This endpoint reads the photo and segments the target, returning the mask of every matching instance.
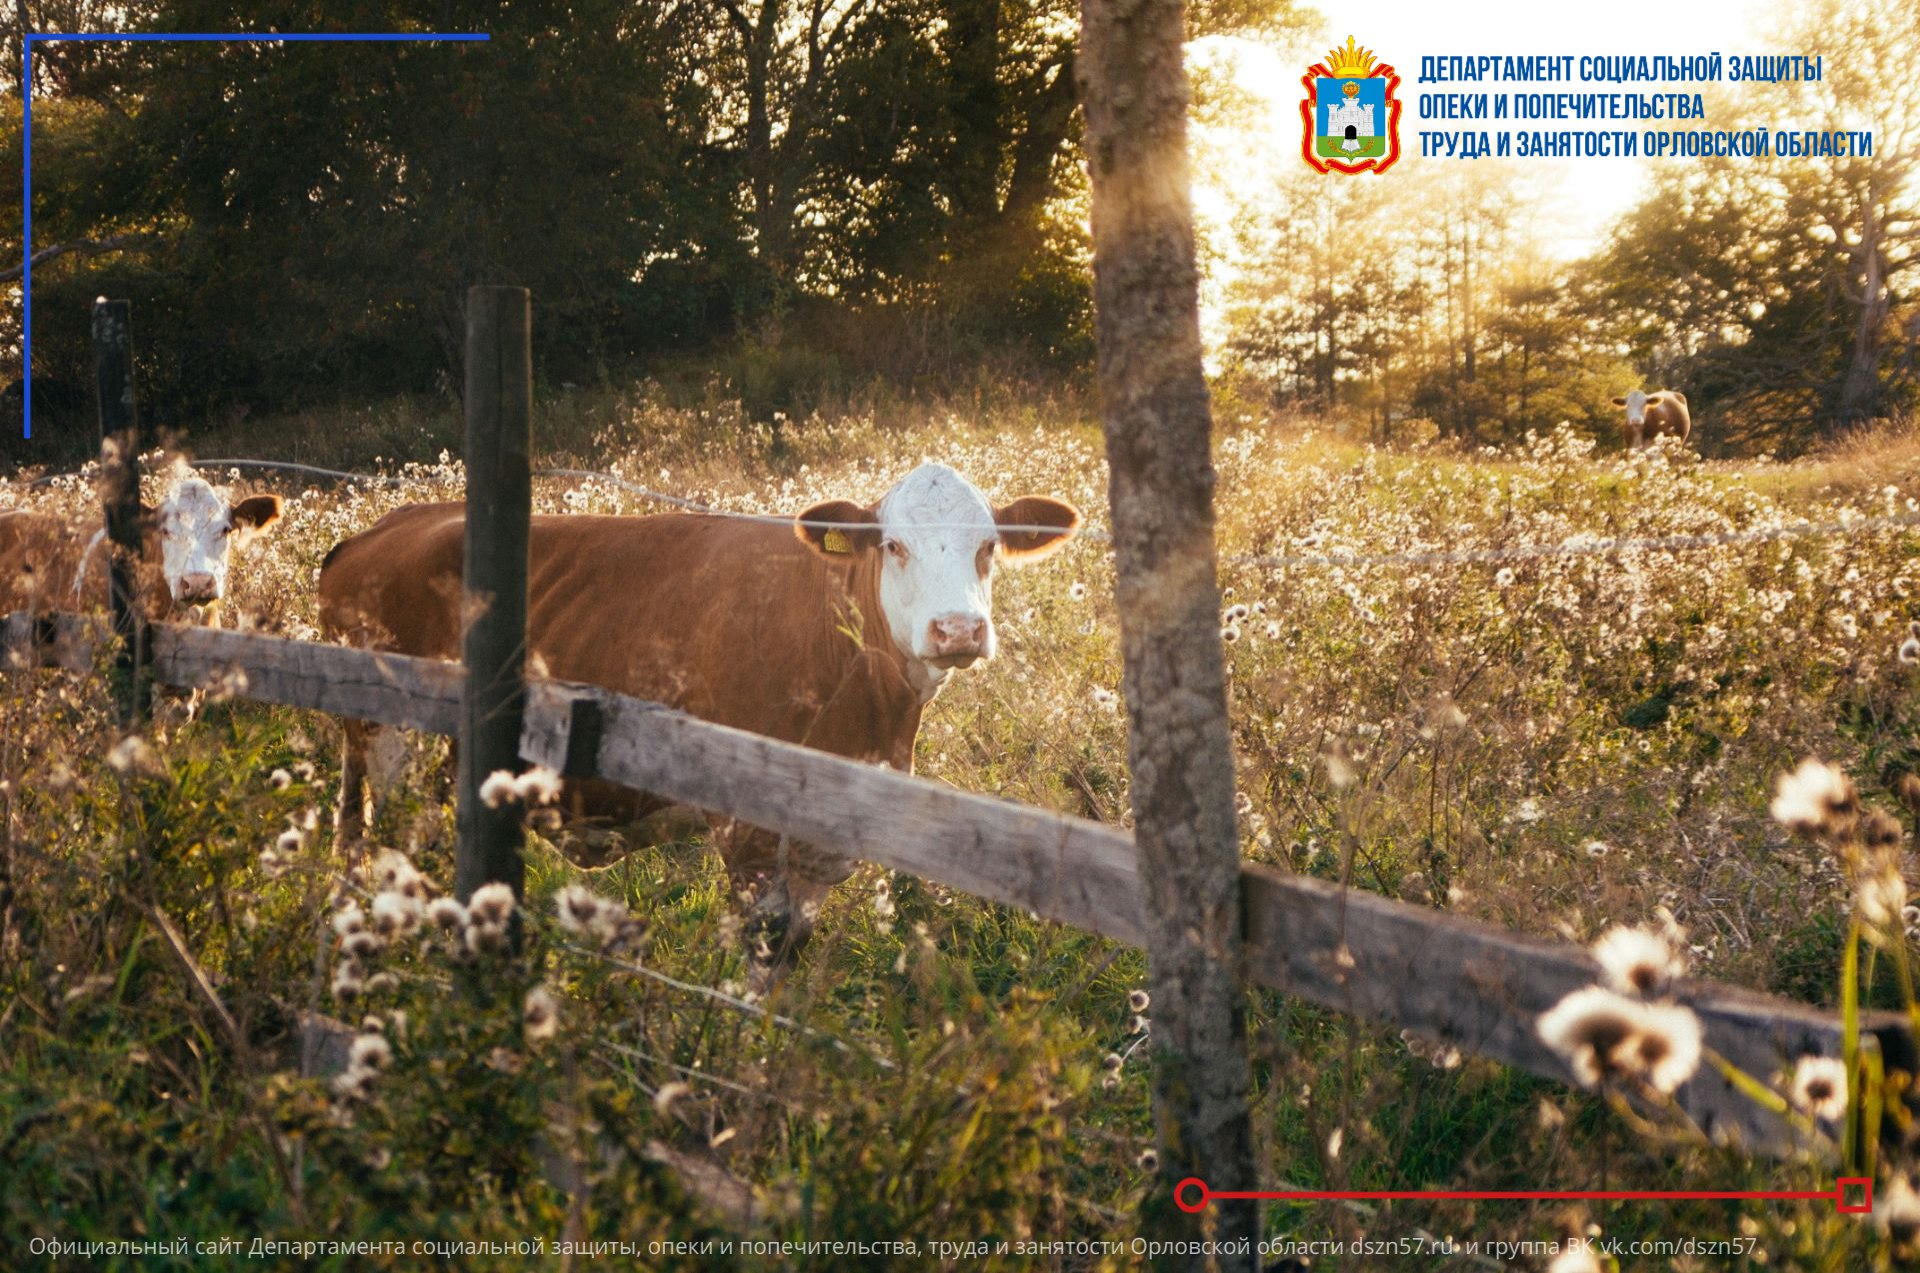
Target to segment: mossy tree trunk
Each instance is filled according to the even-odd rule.
[[[1185,16],[1181,0],[1083,0],[1080,72],[1091,178],[1099,381],[1109,463],[1136,830],[1152,967],[1154,1096],[1163,1187],[1151,1192],[1141,1215],[1145,1237],[1184,1242],[1207,1236],[1246,1250],[1220,1267],[1253,1267],[1258,1211],[1251,1202],[1216,1204],[1211,1215],[1184,1213],[1173,1204],[1173,1185],[1192,1175],[1221,1190],[1255,1189],[1241,967],[1240,882],[1215,558],[1210,406],[1203,369],[1186,142],[1188,91],[1183,62]],[[1173,1263],[1198,1267],[1208,1260],[1181,1258]]]

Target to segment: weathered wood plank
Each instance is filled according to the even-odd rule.
[[[1095,823],[965,792],[899,773],[690,718],[657,705],[613,694],[588,693],[599,700],[600,736],[595,767],[601,776],[676,801],[725,812],[732,817],[1062,921],[1139,944],[1144,932],[1130,837]],[[565,756],[564,733],[549,729],[543,764]],[[534,701],[550,711],[544,691]]]
[[[590,687],[538,680],[529,684],[521,757],[575,774],[593,772],[673,800],[709,809],[1126,942],[1140,944],[1143,926],[1132,839],[1115,828],[987,797],[700,721],[661,707]],[[1242,871],[1248,979],[1320,1005],[1419,1034],[1544,1077],[1572,1081],[1564,1064],[1534,1034],[1533,1021],[1564,994],[1594,980],[1596,967],[1584,949],[1250,864]],[[449,734],[457,728],[463,672],[459,665],[249,634],[157,624],[156,672],[174,685],[214,687],[243,672],[246,697]],[[1703,1019],[1709,1046],[1764,1082],[1803,1054],[1839,1055],[1842,1033],[1837,1014],[1737,987],[1689,981],[1679,994]],[[1779,1153],[1795,1147],[1789,1130],[1705,1069],[1680,1092],[1680,1104],[1710,1133],[1737,1135],[1751,1151]],[[1877,1014],[1867,1021],[1873,1045],[1902,1069],[1915,1065],[1915,1045],[1897,1014]],[[88,619],[55,615],[57,629],[83,645]],[[28,639],[27,615],[13,615],[6,626],[11,649]]]
[[[538,685],[529,707],[528,758],[556,766],[579,751],[565,722],[568,697],[593,699],[600,732],[595,768],[601,775],[667,798],[710,809],[1138,946],[1143,928],[1132,840],[1125,833],[1092,822],[947,789],[910,776],[702,722],[659,707],[594,689]],[[1597,979],[1597,966],[1584,950],[1250,863],[1241,871],[1248,979],[1314,1003],[1433,1038],[1544,1077],[1572,1083],[1568,1067],[1536,1037],[1533,1022],[1562,996]],[[1709,1046],[1763,1081],[1809,1053],[1840,1055],[1842,1030],[1837,1015],[1736,987],[1691,981],[1680,995],[1703,1018]],[[1776,1153],[1794,1147],[1789,1129],[1706,1068],[1678,1094],[1681,1106],[1708,1132],[1739,1137],[1751,1149]],[[1885,1050],[1905,1057],[1913,1051],[1899,1017],[1882,1013],[1868,1024]]]
[[[188,688],[227,687],[245,697],[391,725],[450,735],[457,731],[465,672],[459,664],[253,634],[171,624],[154,624],[155,676],[166,684]]]
[[[1564,995],[1598,980],[1598,966],[1584,948],[1541,939],[1321,881],[1250,864],[1242,870],[1249,979],[1329,1008],[1396,1026],[1529,1072],[1572,1084],[1573,1075],[1561,1059],[1538,1039],[1533,1022]],[[1842,1034],[1838,1016],[1800,1004],[1715,982],[1685,982],[1678,995],[1702,1017],[1708,1046],[1764,1082],[1805,1054],[1840,1055]],[[1680,1105],[1709,1134],[1737,1136],[1750,1149],[1779,1153],[1794,1147],[1788,1126],[1736,1091],[1717,1073],[1706,1067],[1677,1094]],[[1897,1017],[1883,1013],[1869,1024],[1876,1034],[1905,1036]]]

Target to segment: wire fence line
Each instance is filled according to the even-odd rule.
[[[1641,552],[1672,552],[1768,541],[1920,529],[1920,512],[1905,515],[1865,516],[1822,522],[1806,521],[1746,530],[1643,536],[1600,537],[1586,532],[1555,543],[1492,546],[1484,548],[1386,552],[1298,552],[1231,554],[1219,557],[1220,565],[1272,569],[1299,567],[1400,566],[1492,564],[1557,557],[1610,556]],[[827,529],[845,529],[842,523],[801,519],[793,516],[723,509],[705,501],[653,489],[610,472],[564,467],[533,469],[533,476],[603,483],[653,502],[694,513],[754,523]],[[358,473],[287,461],[222,458],[186,462],[188,467],[206,470],[251,468],[305,473],[334,479],[400,487],[407,479],[390,475]],[[17,484],[23,490],[86,472],[85,467]],[[1061,529],[1056,525],[1006,525],[1001,531],[1053,534]],[[1110,533],[1083,526],[1077,539],[1111,545]],[[975,523],[920,523],[924,529],[974,529]]]

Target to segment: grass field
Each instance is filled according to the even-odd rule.
[[[871,867],[837,890],[806,958],[771,1006],[815,1034],[742,1010],[744,972],[722,875],[697,839],[643,847],[600,871],[572,865],[560,830],[537,832],[530,850],[524,963],[398,925],[343,986],[335,918],[397,864],[343,861],[328,830],[338,761],[334,722],[308,713],[227,701],[134,747],[119,743],[98,681],[13,671],[0,695],[9,908],[0,982],[0,1232],[6,1240],[254,1236],[415,1241],[840,1239],[962,1242],[1037,1242],[1130,1241],[1133,1209],[1153,1179],[1141,954]],[[1794,463],[1703,464],[1678,451],[1622,456],[1565,433],[1502,452],[1380,451],[1302,423],[1234,410],[1216,446],[1229,691],[1247,857],[1528,931],[1588,941],[1618,922],[1683,929],[1695,973],[1837,1004],[1853,891],[1841,862],[1768,820],[1776,776],[1813,754],[1846,769],[1870,805],[1897,812],[1892,784],[1920,764],[1911,664],[1898,653],[1919,610],[1920,535],[1889,529],[1658,552],[1524,557],[1510,562],[1253,563],[1249,557],[1412,554],[1559,543],[1581,536],[1699,535],[1913,514],[1920,506],[1920,451],[1903,431]],[[1657,1114],[1641,1125],[1588,1096],[1263,992],[1248,995],[1261,1158],[1274,1181],[1321,1188],[1822,1188],[1829,1166],[1750,1161]],[[924,457],[951,462],[995,498],[1053,493],[1105,524],[1103,451],[1087,409],[1070,399],[858,406],[768,426],[719,397],[678,407],[643,389],[554,399],[537,417],[545,462],[585,463],[729,509],[789,512],[830,496],[870,500]],[[1126,825],[1129,797],[1111,561],[1092,541],[998,580],[1001,657],[956,679],[922,726],[918,770],[957,786]],[[1533,1243],[1697,1237],[1752,1243],[1775,1268],[1857,1270],[1888,1255],[1876,1228],[1816,1204],[1399,1203],[1273,1209],[1268,1228],[1281,1238]],[[459,463],[431,457],[458,437],[451,408],[412,402],[252,431],[254,453],[379,467],[405,479],[400,489],[237,479],[288,495],[285,523],[237,568],[233,610],[263,628],[310,637],[317,565],[333,543],[400,503],[459,495]],[[452,883],[442,743],[394,749],[378,835],[439,889]],[[387,1059],[352,1093],[300,1075],[292,1023],[318,1009],[384,1037]],[[557,921],[555,895],[578,884],[647,925],[613,940]],[[541,479],[535,506],[550,511],[652,512],[613,488]],[[74,480],[6,498],[83,513],[92,497]],[[661,1149],[718,1166],[749,1190],[660,1167]],[[1871,1001],[1898,1004],[1889,959],[1868,976]],[[536,982],[557,1002],[557,1030],[522,1006]],[[834,1256],[786,1254],[769,1265],[841,1268]],[[716,1255],[680,1254],[652,1265],[726,1268]],[[1435,1254],[1394,1267],[1475,1267]],[[205,970],[202,991],[167,933]],[[1126,1254],[1061,1267],[1129,1266]]]

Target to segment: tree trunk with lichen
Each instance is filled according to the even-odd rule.
[[[1216,575],[1210,407],[1203,369],[1186,142],[1187,86],[1183,62],[1184,14],[1181,0],[1083,0],[1080,71],[1091,179],[1099,381],[1108,451],[1136,835],[1152,962],[1154,1091],[1161,1183],[1143,1203],[1142,1232],[1148,1239],[1190,1241],[1203,1236],[1245,1247],[1246,1257],[1220,1257],[1220,1268],[1255,1267],[1258,1211],[1249,1201],[1214,1205],[1208,1214],[1186,1214],[1174,1204],[1173,1185],[1195,1175],[1217,1189],[1256,1189],[1248,1107],[1249,1080],[1241,970],[1240,883]]]

